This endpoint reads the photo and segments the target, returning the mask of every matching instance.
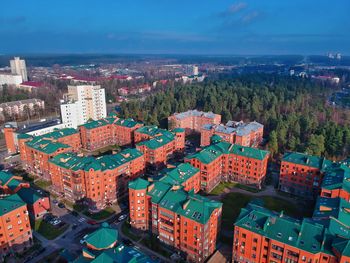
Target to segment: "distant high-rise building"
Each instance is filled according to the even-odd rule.
[[[75,128],[80,125],[86,123],[90,119],[96,120],[104,118],[107,116],[106,111],[105,93],[105,89],[101,88],[100,85],[78,85],[76,86],[68,86],[68,93],[64,95],[64,98],[61,104],[61,113],[62,121],[70,127]]]
[[[13,74],[17,75],[21,75],[23,81],[28,81],[26,66],[25,60],[23,60],[18,57],[14,57],[14,59],[12,60],[10,60],[11,72]]]
[[[193,66],[193,75],[195,75],[195,76],[199,74],[198,66]]]

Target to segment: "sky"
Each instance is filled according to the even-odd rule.
[[[236,55],[324,54],[328,52],[339,52],[350,55],[350,0],[244,0],[240,1],[220,0],[135,0],[131,1],[109,0],[14,0],[8,1],[2,0],[0,8],[0,54],[51,53],[101,53],[176,54]]]

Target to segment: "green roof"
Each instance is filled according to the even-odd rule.
[[[0,185],[3,186],[11,180],[14,175],[8,172],[2,171],[0,171]]]
[[[302,153],[294,152],[288,152],[290,153],[285,153],[282,159],[282,161],[293,163],[306,166],[320,169],[322,171],[326,169],[327,167],[331,166],[332,162],[322,157],[310,155]]]
[[[13,194],[0,199],[0,216],[2,216],[14,210],[20,208],[18,207],[26,206],[26,203],[20,198],[18,194]]]
[[[199,169],[192,166],[191,164],[187,163],[184,163],[180,164],[175,168],[167,172],[166,173],[160,180],[161,181],[165,183],[168,183],[172,185],[181,185],[190,178],[196,174],[200,171]]]
[[[85,239],[87,244],[91,245],[92,246],[97,249],[105,249],[109,248],[115,244],[117,242],[118,238],[118,230],[116,229],[111,228],[108,223],[104,222],[100,228],[94,232],[88,235],[89,236]]]
[[[134,148],[128,148],[116,154],[102,156],[97,158],[91,157],[79,156],[74,153],[65,153],[59,154],[50,159],[49,162],[64,168],[69,169],[74,171],[83,170],[87,171],[91,169],[104,171],[107,170],[112,170],[143,155],[143,153],[138,150]]]
[[[292,246],[311,253],[317,253],[321,252],[331,254],[331,248],[327,246],[328,242],[324,242],[327,238],[326,234],[327,232],[325,226],[310,219],[304,219],[301,221],[294,219],[284,215],[283,212],[279,213],[273,212],[255,204],[249,203],[246,208],[241,209],[241,212],[234,225],[259,234],[266,237]]]
[[[117,119],[112,117],[108,117],[106,118],[97,120],[93,120],[89,121],[84,124],[83,124],[78,127],[85,127],[87,129],[92,129],[105,126],[113,123],[113,122]]]
[[[338,189],[343,189],[348,192],[350,193],[350,168],[344,164],[340,163],[336,164],[337,163],[334,163],[326,169],[324,177],[322,181],[322,183],[321,187],[325,189],[331,190]]]
[[[76,129],[72,128],[64,128],[62,129],[57,129],[52,132],[39,136],[40,137],[44,138],[57,139],[61,138],[75,134],[79,133],[78,132]]]
[[[148,187],[150,183],[147,181],[141,178],[138,178],[134,180],[129,182],[128,187],[135,190],[139,190],[146,189]]]
[[[47,154],[51,154],[54,153],[60,149],[69,148],[72,146],[55,141],[57,142],[55,142],[49,139],[44,139],[40,137],[35,137],[33,140],[26,142],[26,145],[34,149]]]
[[[136,132],[148,135],[152,137],[162,134],[162,129],[160,129],[155,125],[151,125],[153,126],[144,126],[137,129]]]
[[[212,162],[224,154],[234,154],[245,157],[254,159],[263,160],[268,156],[269,152],[264,150],[259,149],[235,144],[231,144],[223,141],[206,147],[201,151],[185,158],[190,159],[196,158],[203,163],[208,164]]]
[[[136,126],[137,124],[141,124],[140,123],[136,121],[131,118],[127,118],[129,119],[119,119],[113,124],[125,127],[132,128]]]
[[[174,139],[174,137],[170,137],[166,135],[162,135],[158,136],[149,140],[138,143],[137,145],[142,146],[144,146],[150,149],[158,149],[158,148],[163,146],[173,141]]]
[[[21,133],[17,135],[17,139],[23,139],[32,138],[32,136],[28,134],[24,133]]]
[[[176,133],[180,133],[185,132],[185,129],[183,128],[178,128],[180,127],[173,129],[172,131]]]
[[[24,202],[28,204],[33,204],[44,197],[32,188],[30,187],[31,188],[22,187],[17,193]]]
[[[162,199],[163,197],[171,187],[171,185],[161,182],[157,181],[152,184],[151,184],[147,193],[147,195],[151,197],[152,204],[153,203],[159,203]]]

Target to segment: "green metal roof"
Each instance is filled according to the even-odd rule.
[[[20,198],[18,194],[13,194],[0,199],[0,216],[2,216],[14,210],[20,208],[18,207],[26,206],[26,203]]]
[[[105,249],[109,248],[115,244],[117,242],[118,238],[118,230],[116,229],[111,228],[108,223],[104,222],[100,228],[94,232],[88,235],[86,239],[86,243],[96,248],[97,249]]]
[[[135,148],[128,148],[118,153],[110,155],[105,155],[97,158],[91,157],[79,156],[74,153],[65,153],[59,154],[49,160],[50,162],[66,169],[69,169],[74,171],[83,170],[87,171],[91,169],[104,171],[107,170],[112,170],[143,155],[144,154]]]
[[[138,178],[134,180],[129,182],[128,187],[135,190],[139,190],[146,189],[150,184],[149,182],[141,178]]]
[[[190,159],[196,158],[203,163],[208,164],[220,157],[224,154],[234,154],[245,157],[254,159],[263,160],[268,156],[269,152],[264,150],[259,149],[235,144],[231,144],[223,141],[206,147],[201,151],[185,158]]]
[[[78,132],[76,129],[72,128],[65,128],[61,129],[57,129],[52,132],[45,134],[41,136],[38,136],[44,138],[57,139],[68,136],[75,134],[79,133]]]
[[[148,135],[152,137],[154,137],[154,136],[162,134],[162,129],[160,129],[155,125],[150,125],[152,126],[148,125],[150,126],[144,126],[137,129],[136,132]]]
[[[21,133],[17,135],[17,139],[23,139],[32,138],[32,136],[28,134],[24,133]]]
[[[181,163],[183,164],[179,164],[176,168],[172,169],[165,174],[160,180],[161,181],[165,183],[168,183],[172,185],[181,185],[190,178],[196,174],[200,171],[199,169],[192,166],[191,164],[187,163]]]
[[[151,198],[152,203],[159,203],[162,199],[163,197],[172,186],[166,183],[165,183],[157,181],[150,186],[148,191],[147,194],[147,195],[152,197]]]
[[[178,128],[180,127],[173,129],[172,132],[179,133],[185,132],[185,129],[183,128]]]
[[[33,204],[44,197],[32,188],[30,188],[22,187],[17,193],[24,202],[28,204]]]
[[[137,145],[142,146],[142,145],[145,146],[150,149],[158,149],[158,148],[163,146],[173,141],[174,139],[174,137],[170,137],[166,135],[161,135],[159,136],[158,136],[149,140],[138,143]]]
[[[83,124],[78,127],[85,127],[87,129],[92,129],[105,126],[113,123],[116,119],[112,117],[108,117],[106,118],[97,120],[93,120],[89,121],[84,124]]]
[[[0,171],[0,185],[3,186],[11,180],[14,175],[8,172],[2,171]]]
[[[283,212],[279,213],[273,212],[255,204],[250,204],[245,208],[241,209],[241,213],[235,223],[235,225],[257,233],[266,237],[315,254],[321,251],[325,253],[331,254],[331,248],[327,246],[328,242],[324,242],[327,238],[326,234],[327,232],[325,226],[310,219],[304,219],[301,221],[294,219],[284,215]]]
[[[136,121],[131,118],[127,118],[129,119],[119,119],[113,124],[125,127],[132,128],[136,126],[137,124],[141,124],[140,123]]]
[[[26,142],[26,145],[34,149],[47,154],[51,154],[54,153],[60,149],[69,148],[71,148],[71,146],[56,141],[55,143],[54,141],[47,139],[45,139],[41,137],[35,137],[33,140]]]
[[[282,159],[282,161],[293,163],[297,164],[311,167],[320,169],[322,171],[331,166],[332,162],[322,157],[310,155],[302,153],[294,152],[288,152],[290,153],[285,153]]]
[[[342,163],[334,163],[326,169],[324,177],[322,181],[322,188],[330,190],[337,189],[343,189],[348,192],[350,193],[350,168],[344,164]]]

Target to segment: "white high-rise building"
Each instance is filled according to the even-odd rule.
[[[103,89],[98,85],[78,85],[76,86],[68,86],[68,93],[64,95],[64,99],[61,103],[61,112],[62,122],[70,127],[75,128],[80,125],[86,123],[90,118],[95,120],[107,117],[105,97],[105,89]]]
[[[193,72],[192,72],[194,76],[196,76],[200,73],[199,72],[198,66],[193,66]]]
[[[23,81],[28,81],[26,65],[25,60],[23,60],[18,57],[14,57],[14,59],[12,60],[10,60],[11,72],[13,74],[17,75],[21,75]]]

